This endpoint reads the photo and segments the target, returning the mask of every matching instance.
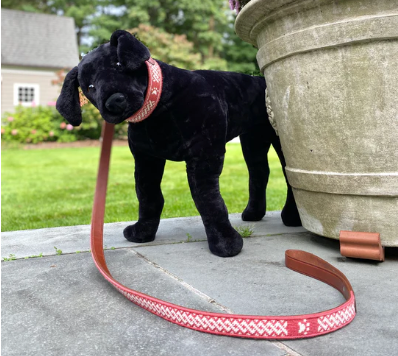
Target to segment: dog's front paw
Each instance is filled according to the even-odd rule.
[[[215,255],[222,257],[232,257],[238,254],[242,250],[243,244],[243,240],[240,234],[236,230],[231,227],[229,231],[224,234],[217,232],[213,233],[212,236],[208,236],[209,250]]]
[[[265,208],[259,209],[254,208],[248,205],[244,211],[243,212],[241,217],[243,221],[260,221],[265,215]]]
[[[249,199],[249,201],[246,207],[241,216],[242,220],[245,221],[259,221],[265,216],[266,210],[266,204],[265,199]]]
[[[143,243],[154,241],[156,234],[157,228],[155,229],[154,230],[152,226],[148,226],[148,224],[137,222],[136,224],[127,226],[124,230],[123,233],[125,238],[130,242]]]

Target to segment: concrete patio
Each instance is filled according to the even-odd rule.
[[[301,228],[288,228],[282,225],[278,212],[269,212],[261,222],[249,224],[241,221],[238,214],[231,215],[232,225],[254,225],[254,235],[245,239],[243,251],[234,258],[222,259],[211,254],[208,249],[203,226],[199,217],[162,220],[156,241],[143,245],[130,243],[123,238],[122,230],[128,223],[105,224],[104,239],[108,266],[113,276],[126,286],[179,305],[210,311],[241,314],[272,315],[306,314],[334,308],[345,300],[337,291],[327,285],[289,270],[284,265],[284,250],[289,249],[301,249],[315,254],[329,262],[346,274],[356,292],[358,313],[351,324],[336,332],[312,339],[285,341],[252,340],[210,335],[180,327],[151,314],[128,301],[107,283],[96,269],[89,252],[90,226],[79,226],[8,232],[2,233],[2,257],[16,259],[2,263],[2,356],[19,355],[138,355],[142,356],[177,355],[293,355],[324,356],[343,355],[358,356],[395,355],[398,349],[398,248],[386,248],[386,261],[381,263],[346,258],[339,255],[339,242],[314,235]]]

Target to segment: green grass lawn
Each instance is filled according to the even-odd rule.
[[[2,149],[1,230],[7,231],[86,224],[90,223],[93,198],[100,151],[98,147],[86,147],[82,148],[38,149],[32,150]],[[134,170],[134,161],[128,147],[113,147],[107,199],[105,222],[129,221],[138,219],[138,203],[135,193]],[[232,143],[227,145],[227,153],[223,172],[220,183],[221,192],[230,213],[241,213],[246,205],[248,197],[248,175],[239,144]],[[192,200],[187,182],[184,162],[173,162],[167,161],[162,186],[165,203],[162,218],[190,216],[199,215]],[[286,196],[286,186],[276,153],[272,150],[269,155],[271,174],[267,195],[267,210],[281,210]]]

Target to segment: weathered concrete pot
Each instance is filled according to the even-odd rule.
[[[384,246],[398,246],[398,0],[307,0],[303,1],[281,0],[253,0],[241,10],[235,25],[238,36],[259,48],[257,59],[267,81],[269,94],[287,164],[286,170],[290,182],[293,187],[303,225],[306,229],[323,236],[338,238],[340,230],[379,232]]]

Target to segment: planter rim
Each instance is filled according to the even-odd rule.
[[[297,0],[252,0],[246,5],[245,5],[238,15],[235,21],[235,30],[237,35],[244,41],[252,44],[257,47],[257,42],[256,38],[259,31],[253,32],[253,30],[260,20],[263,20],[265,15],[266,16],[274,10],[293,3],[297,2]]]

